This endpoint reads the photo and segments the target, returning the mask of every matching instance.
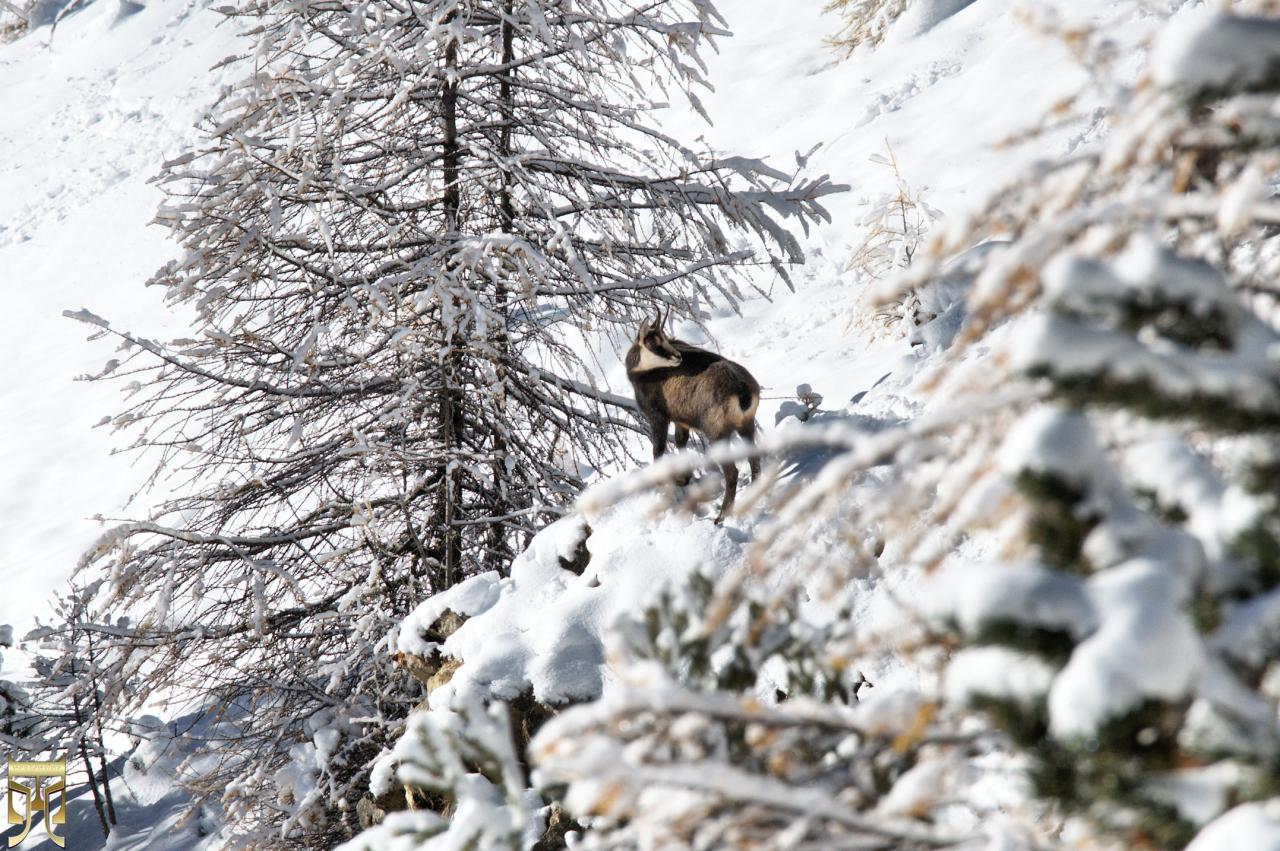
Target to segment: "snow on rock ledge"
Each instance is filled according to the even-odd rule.
[[[487,611],[495,604],[500,594],[499,590],[501,579],[497,571],[490,571],[470,578],[446,591],[431,597],[418,606],[402,623],[395,643],[399,652],[428,656],[439,648],[438,643],[427,639],[426,634],[447,610],[468,617]]]
[[[936,27],[944,21],[962,11],[973,4],[976,0],[918,0],[907,7],[894,23],[890,37],[885,40],[890,44],[921,35]]]
[[[463,661],[451,680],[430,695],[432,707],[450,706],[463,698],[512,700],[530,690],[537,701],[555,705],[598,698],[610,679],[603,636],[608,626],[620,617],[637,613],[657,591],[699,569],[720,572],[740,559],[745,545],[739,533],[687,515],[655,511],[659,497],[645,496],[629,500],[597,519],[586,543],[591,559],[581,577],[561,566],[576,550],[587,528],[577,514],[555,522],[536,535],[528,549],[514,560],[509,579],[490,573],[479,575],[423,602],[388,640],[400,651],[425,655],[439,649],[442,655]],[[425,639],[423,634],[446,609],[469,617],[441,646]]]

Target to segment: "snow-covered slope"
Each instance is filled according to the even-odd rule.
[[[71,383],[76,375],[101,371],[102,350],[85,344],[85,328],[60,316],[63,310],[86,307],[122,326],[157,335],[181,326],[141,284],[173,251],[160,229],[147,225],[161,196],[147,181],[162,162],[199,138],[194,122],[235,72],[208,69],[238,47],[232,27],[201,2],[154,3],[131,13],[116,0],[92,4],[63,22],[53,37],[46,26],[0,49],[0,255],[9,307],[0,318],[0,411],[4,411],[0,461],[0,561],[6,577],[24,576],[23,593],[0,602],[0,620],[26,621],[47,590],[59,584],[99,527],[93,515],[118,516],[149,468],[106,453],[124,443],[92,425],[119,406],[120,387]],[[836,24],[817,0],[784,4],[761,0],[737,0],[723,7],[735,37],[722,40],[710,63],[716,91],[704,97],[715,126],[675,104],[667,126],[687,140],[701,135],[714,148],[771,158],[786,167],[821,142],[807,166],[853,188],[829,203],[834,220],[805,240],[812,262],[796,276],[802,291],[794,295],[762,277],[776,301],[755,300],[737,317],[710,324],[727,354],[744,359],[778,396],[805,382],[831,398],[847,398],[884,375],[883,363],[868,364],[865,375],[850,375],[847,358],[865,345],[849,328],[857,293],[842,275],[871,204],[896,187],[892,171],[875,159],[891,148],[904,179],[944,216],[958,215],[1030,158],[1067,151],[1093,130],[1086,122],[1070,122],[1028,145],[999,148],[1087,78],[1063,47],[1032,31],[1001,2],[975,2],[916,36],[893,34],[884,47],[840,62],[823,41]],[[1119,22],[1127,40],[1147,31],[1137,5],[1086,0],[1071,5],[1070,20]],[[628,391],[618,370],[607,376],[614,390]]]
[[[0,599],[0,622],[16,623],[20,635],[42,609],[50,590],[66,579],[82,550],[102,531],[92,516],[122,517],[123,504],[149,473],[148,464],[134,465],[131,455],[108,456],[124,440],[93,424],[119,409],[122,387],[72,382],[77,375],[101,371],[108,350],[85,343],[86,326],[63,318],[62,310],[86,307],[122,326],[158,336],[175,326],[156,293],[141,286],[174,252],[160,228],[147,226],[161,198],[149,181],[165,158],[177,155],[199,138],[195,123],[227,79],[209,68],[236,48],[233,28],[201,1],[167,0],[144,6],[104,0],[66,18],[53,36],[46,25],[0,49],[0,288],[6,299],[0,317],[0,572],[6,587]]]
[[[709,55],[709,77],[716,90],[701,97],[714,124],[676,103],[666,124],[680,139],[701,139],[716,150],[766,158],[786,169],[805,157],[805,169],[851,187],[849,192],[823,199],[833,219],[806,236],[807,265],[795,273],[799,291],[792,293],[768,274],[758,276],[771,298],[750,301],[738,317],[722,309],[708,326],[722,352],[749,365],[772,397],[791,397],[798,385],[807,383],[831,403],[845,401],[882,378],[904,350],[900,332],[885,335],[898,343],[881,343],[878,323],[867,321],[866,290],[852,269],[869,228],[867,221],[898,189],[897,176],[885,160],[891,155],[909,189],[943,217],[934,227],[966,215],[1004,182],[1038,159],[1059,157],[1099,134],[1090,75],[1060,40],[1040,30],[1070,24],[1104,27],[1113,39],[1121,76],[1136,76],[1143,59],[1139,46],[1158,22],[1140,3],[1082,0],[1053,7],[980,0],[971,4],[921,2],[925,10],[901,19],[882,46],[841,61],[826,43],[837,23],[818,0],[783,4],[766,0],[734,0],[720,5],[734,34]],[[630,390],[619,364],[607,375],[612,390],[626,394]],[[784,398],[763,401],[761,423],[769,426]],[[1074,94],[1080,96],[1070,112],[1055,114],[1053,108]],[[696,328],[679,328],[688,339],[702,339]],[[1046,128],[1029,141],[1018,140],[1044,124]]]

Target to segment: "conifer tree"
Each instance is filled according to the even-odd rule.
[[[84,595],[74,589],[55,598],[53,622],[39,625],[24,638],[36,677],[31,684],[32,692],[26,702],[28,711],[23,728],[25,751],[43,754],[42,759],[66,759],[71,784],[79,785],[79,776],[88,784],[98,822],[105,837],[118,823],[113,794],[111,759],[107,744],[107,727],[112,720],[103,709],[103,691],[100,687],[98,646],[105,639],[94,626],[85,622]]]
[[[32,732],[39,722],[40,714],[32,707],[32,697],[22,685],[12,680],[0,680],[0,740],[15,749],[30,750]],[[11,625],[0,625],[0,648],[13,648],[13,631]]]
[[[952,662],[953,699],[986,710],[1029,757],[1035,791],[1125,843],[1181,848],[1228,805],[1275,797],[1280,738],[1274,682],[1276,561],[1280,546],[1275,479],[1280,402],[1279,328],[1274,287],[1275,176],[1280,159],[1280,139],[1257,122],[1280,102],[1274,59],[1280,24],[1270,17],[1202,14],[1169,27],[1153,47],[1146,83],[1123,109],[1109,142],[1083,162],[1063,163],[1038,187],[1016,187],[993,209],[1020,223],[1014,248],[982,281],[970,333],[1011,320],[1010,367],[1031,382],[1037,400],[1008,425],[990,481],[1012,489],[1022,518],[1012,549],[1025,551],[1024,561],[965,571],[952,563],[938,582],[957,590],[951,621],[966,648]],[[1007,666],[1003,674],[980,671],[980,661]],[[1011,690],[1009,672],[1021,673],[1021,688]]]
[[[1279,592],[1280,324],[1277,181],[1280,170],[1280,18],[1272,1],[1177,19],[1154,43],[1145,77],[1134,89],[1119,89],[1102,143],[1038,167],[1000,192],[971,221],[939,234],[891,296],[957,275],[956,257],[986,240],[1001,239],[958,264],[969,285],[966,322],[949,353],[917,388],[930,399],[928,410],[904,426],[874,432],[813,422],[777,438],[769,451],[837,450],[815,481],[767,502],[749,564],[701,589],[669,596],[639,618],[619,678],[628,686],[549,721],[532,748],[545,777],[561,783],[603,847],[708,842],[756,847],[936,847],[997,839],[1017,847],[1049,846],[1070,836],[1132,847],[1250,847],[1280,822],[1263,804],[1280,798]],[[849,705],[852,664],[899,670],[914,670],[917,686]],[[1023,777],[1030,800],[1001,806],[971,789],[979,763]],[[899,615],[859,623],[860,580],[870,573],[887,589]],[[1087,54],[1101,48],[1104,34],[1081,29],[1068,35]],[[764,675],[781,686],[776,696],[761,693]],[[797,602],[821,593],[817,605],[802,613]]]

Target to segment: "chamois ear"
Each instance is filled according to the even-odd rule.
[[[651,321],[647,318],[645,318],[640,325],[635,338],[636,342],[642,342],[650,329],[651,325]]]

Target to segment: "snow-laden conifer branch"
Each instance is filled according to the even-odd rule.
[[[1231,801],[1275,794],[1256,783],[1271,771],[1280,738],[1269,665],[1228,652],[1222,635],[1238,637],[1255,655],[1276,577],[1275,431],[1277,302],[1258,282],[1274,277],[1276,134],[1267,115],[1276,109],[1274,20],[1205,13],[1178,23],[1156,41],[1148,78],[1114,106],[1109,137],[1082,155],[1043,165],[995,197],[974,221],[945,233],[885,295],[940,279],[950,256],[991,237],[1008,242],[983,255],[969,295],[967,322],[945,368],[930,378],[936,407],[969,407],[1014,382],[1042,400],[993,410],[902,452],[875,504],[863,502],[847,478],[844,500],[823,500],[817,521],[791,511],[788,532],[831,521],[874,531],[887,550],[874,560],[859,554],[858,535],[838,556],[811,551],[820,586],[838,588],[849,559],[881,571],[891,563],[928,572],[921,591],[903,601],[903,624],[882,637],[937,671],[945,689],[932,725],[944,726],[975,709],[1008,735],[1010,747],[1027,759],[1035,791],[1098,830],[1165,847],[1182,847]],[[805,542],[804,533],[767,537],[757,569]],[[1215,790],[1214,808],[1182,791],[1192,784]],[[759,622],[771,623],[782,602],[766,594]]]

